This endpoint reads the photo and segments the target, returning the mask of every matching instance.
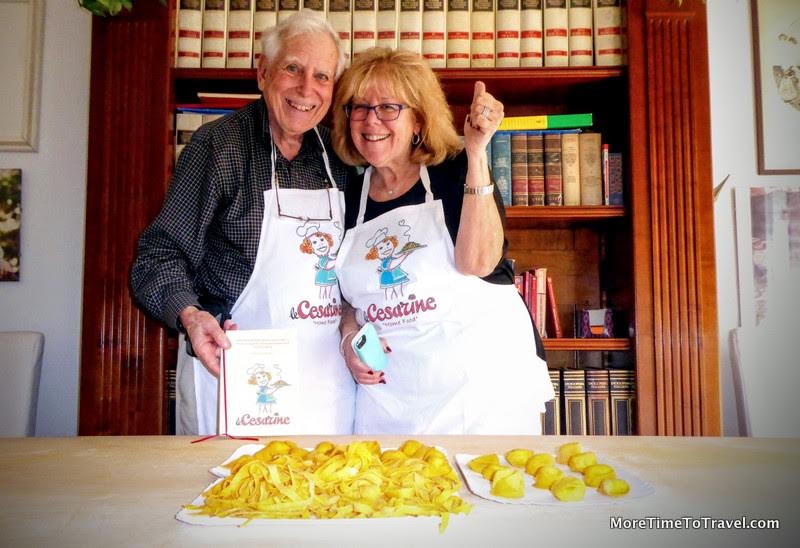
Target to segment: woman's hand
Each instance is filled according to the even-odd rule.
[[[358,358],[351,346],[351,342],[356,333],[352,332],[347,334],[342,342],[342,345],[346,364],[357,384],[370,385],[381,383],[386,384],[383,371],[375,371]],[[385,353],[392,352],[384,338],[381,337],[380,340]]]
[[[472,103],[464,125],[464,142],[467,155],[483,152],[497,129],[504,116],[504,108],[503,104],[486,91],[486,85],[481,81],[476,81],[475,83]]]

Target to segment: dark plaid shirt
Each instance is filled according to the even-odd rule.
[[[270,140],[266,105],[262,99],[230,115],[201,127],[182,152],[160,213],[140,237],[131,275],[132,288],[137,301],[152,315],[173,328],[182,308],[197,304],[199,295],[209,295],[234,303],[245,287],[254,268],[264,210],[263,192],[271,188]],[[285,159],[277,148],[277,178],[285,188],[317,189],[330,187],[317,137],[313,130],[306,133],[299,153],[291,162]],[[347,178],[353,171],[342,163],[333,152],[328,128],[319,127],[320,133],[328,153],[332,173],[340,189],[344,190]]]

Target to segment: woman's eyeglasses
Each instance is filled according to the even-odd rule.
[[[351,120],[356,121],[361,121],[366,120],[370,111],[374,111],[378,120],[383,121],[392,121],[397,119],[403,109],[408,108],[406,105],[395,103],[383,103],[378,105],[356,104],[348,104],[343,107],[347,117]]]

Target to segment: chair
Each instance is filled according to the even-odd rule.
[[[37,332],[19,331],[17,332],[0,332],[0,437],[34,436],[42,358],[45,339],[44,334]]]
[[[800,345],[800,340],[795,327],[786,322],[768,327],[763,324],[756,327],[740,327],[731,330],[729,338],[734,390],[741,435],[757,437],[800,437]]]

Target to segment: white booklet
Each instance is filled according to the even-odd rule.
[[[300,411],[298,353],[296,329],[268,329],[264,330],[234,330],[226,332],[232,347],[222,353],[219,398],[219,433],[235,436],[261,436],[284,435],[296,431]]]

